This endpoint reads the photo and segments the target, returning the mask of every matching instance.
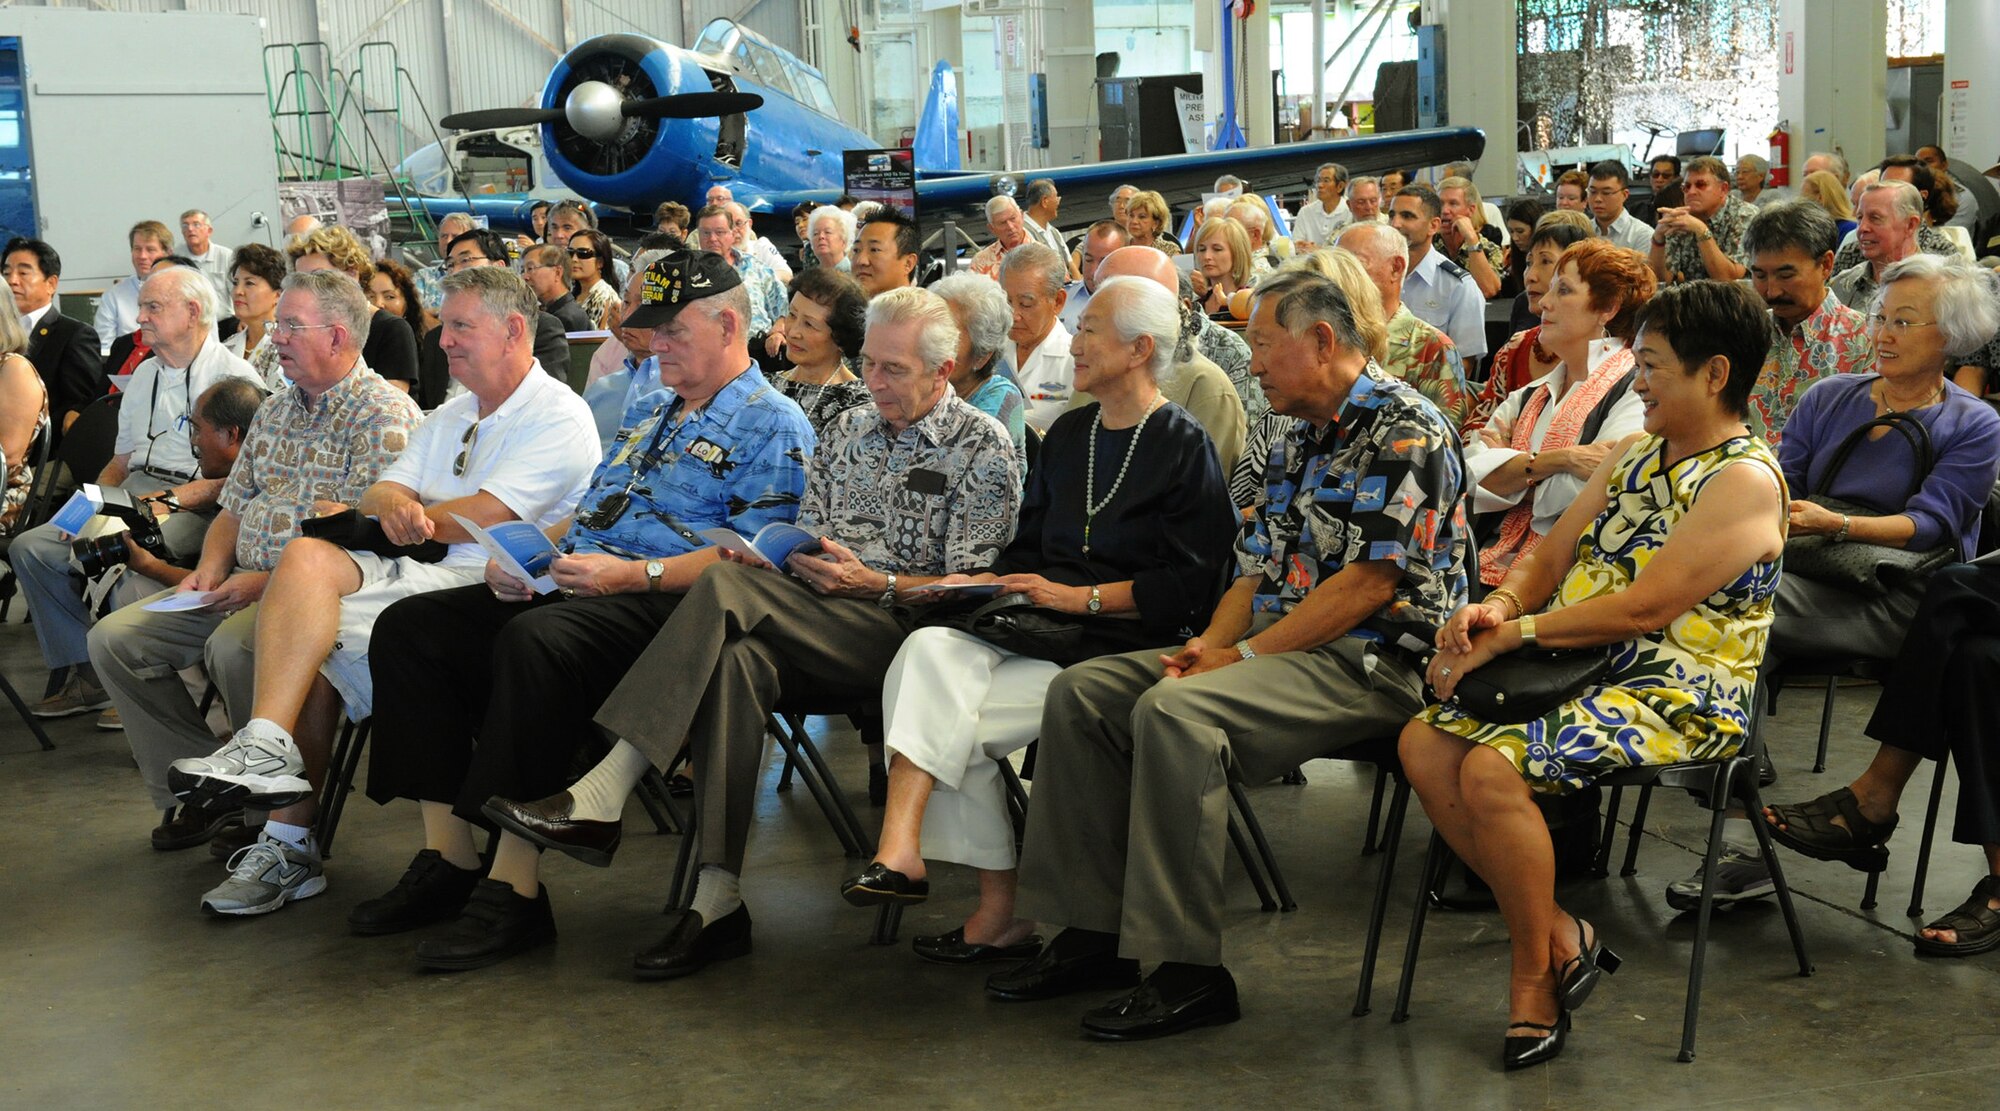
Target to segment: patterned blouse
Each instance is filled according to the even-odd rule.
[[[1806,389],[1823,378],[1841,373],[1871,373],[1876,368],[1871,336],[1863,314],[1842,304],[1830,290],[1820,306],[1788,335],[1773,317],[1772,347],[1749,400],[1749,427],[1753,435],[1760,436],[1774,447],[1781,443],[1783,426]]]
[[[1723,254],[1739,264],[1746,262],[1741,245],[1743,231],[1758,209],[1731,192],[1714,218],[1705,222]],[[1664,254],[1669,283],[1707,279],[1709,275],[1701,257],[1701,243],[1690,233],[1667,234],[1664,247]]]
[[[612,315],[620,311],[622,307],[622,301],[617,292],[611,285],[600,278],[577,299],[577,303],[582,307],[593,329],[605,330],[609,328]]]
[[[0,529],[10,527],[28,500],[34,484],[34,468],[30,459],[6,460],[4,451],[0,451],[0,489]],[[47,392],[44,388],[35,428],[29,442],[31,446],[49,433],[50,419]],[[26,362],[25,356],[13,356],[21,358]],[[33,368],[29,367],[28,372],[33,373]]]
[[[1436,626],[1468,599],[1468,529],[1465,513],[1466,481],[1455,432],[1414,389],[1392,378],[1371,362],[1351,389],[1336,419],[1319,429],[1297,420],[1269,445],[1260,489],[1235,545],[1241,574],[1260,579],[1252,606],[1255,612],[1286,613],[1348,564],[1365,560],[1392,560],[1402,571],[1389,604],[1347,635],[1383,641],[1404,628],[1427,644]]]
[[[1465,422],[1470,408],[1462,361],[1449,337],[1434,326],[1419,319],[1405,306],[1399,305],[1398,313],[1387,323],[1388,354],[1381,366],[1384,371],[1412,385],[1439,409],[1455,430]]]
[[[857,379],[828,384],[806,382],[794,378],[787,372],[776,375],[774,383],[780,391],[800,406],[817,436],[822,435],[829,420],[850,408],[873,403],[864,383]]]
[[[402,451],[423,416],[415,401],[359,362],[352,371],[313,402],[295,385],[275,394],[259,408],[220,496],[221,507],[240,518],[235,562],[244,570],[267,571],[274,567],[285,544],[296,535],[300,521],[314,516],[313,503],[320,499],[352,505]]]
[[[1256,379],[1249,373],[1250,352],[1247,343],[1234,331],[1201,314],[1199,318],[1200,327],[1195,337],[1195,347],[1199,352],[1217,365],[1228,377],[1243,406],[1248,424],[1255,425],[1269,409],[1269,403]]]
[[[1545,375],[1548,370],[1538,370],[1533,361],[1533,352],[1539,338],[1540,328],[1538,324],[1514,335],[1494,353],[1487,380],[1473,399],[1461,429],[1462,435],[1469,437],[1486,424],[1495,408],[1515,391]]]
[[[811,464],[797,524],[820,531],[852,550],[865,565],[880,571],[924,576],[968,572],[991,565],[1010,540],[1016,527],[1023,485],[1022,466],[1003,427],[948,390],[930,412],[900,432],[893,431],[874,406],[851,408],[831,421]]]

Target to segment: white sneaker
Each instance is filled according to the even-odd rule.
[[[1753,853],[1745,853],[1725,843],[1718,857],[1713,896],[1714,906],[1723,907],[1739,902],[1771,895],[1775,886],[1761,857]],[[1703,883],[1703,870],[1698,868],[1687,878],[1670,884],[1666,891],[1666,900],[1670,907],[1680,911],[1698,910]]]
[[[281,730],[260,719],[237,731],[230,741],[208,757],[175,760],[168,770],[168,787],[181,801],[216,809],[251,804],[273,810],[296,803],[313,793],[304,775],[304,760],[290,737]]]
[[[321,858],[310,842],[306,849],[296,849],[267,835],[237,851],[230,859],[231,877],[202,897],[201,908],[205,913],[221,915],[257,915],[275,911],[290,901],[308,898],[323,892],[327,886]]]

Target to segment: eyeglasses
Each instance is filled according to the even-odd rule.
[[[455,270],[469,266],[490,261],[487,257],[482,254],[474,255],[468,254],[452,256],[447,259],[449,267]]]
[[[303,331],[333,328],[337,326],[333,324],[304,324],[294,321],[274,320],[267,327],[269,332],[275,337],[287,337]]]
[[[1615,197],[1627,191],[1622,187],[1613,187],[1611,188],[1592,188],[1588,190],[1589,196],[1607,199]]]
[[[1899,319],[1892,319],[1880,313],[1872,313],[1867,315],[1866,319],[1871,328],[1880,331],[1901,335],[1915,328],[1935,326],[1938,321],[1915,321]]]
[[[597,258],[597,253],[594,249],[588,248],[582,248],[578,249],[571,249],[570,253],[572,258],[579,260],[589,260]]]
[[[461,448],[452,465],[452,477],[463,477],[469,462],[470,453],[475,445],[479,428],[479,424],[476,420],[466,431],[461,440]]]

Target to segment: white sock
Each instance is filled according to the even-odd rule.
[[[705,926],[714,924],[733,912],[742,905],[738,875],[717,865],[703,865],[698,873],[697,884],[690,908],[700,915]]]
[[[282,739],[285,746],[296,747],[295,742],[288,730],[265,718],[253,718],[237,731],[237,736],[254,736],[269,739]]]
[[[268,820],[264,826],[265,836],[284,843],[295,849],[302,851],[310,850],[311,827],[272,820]]]
[[[652,767],[650,760],[634,746],[621,740],[611,750],[606,757],[569,788],[574,803],[572,813],[575,818],[598,821],[615,821],[621,818],[625,802],[639,782]]]
[[[1756,858],[1760,856],[1761,849],[1754,829],[1748,816],[1739,818],[1725,818],[1723,828],[1723,840],[1726,845],[1749,857]]]

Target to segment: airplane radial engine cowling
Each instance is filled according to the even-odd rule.
[[[667,198],[693,195],[704,180],[685,152],[714,149],[717,122],[712,119],[659,119],[619,115],[621,103],[688,92],[709,92],[713,88],[706,72],[647,38],[631,35],[607,35],[584,41],[556,64],[543,91],[542,105],[565,112],[563,122],[544,124],[544,144],[551,166],[569,187],[601,203],[636,208]]]

